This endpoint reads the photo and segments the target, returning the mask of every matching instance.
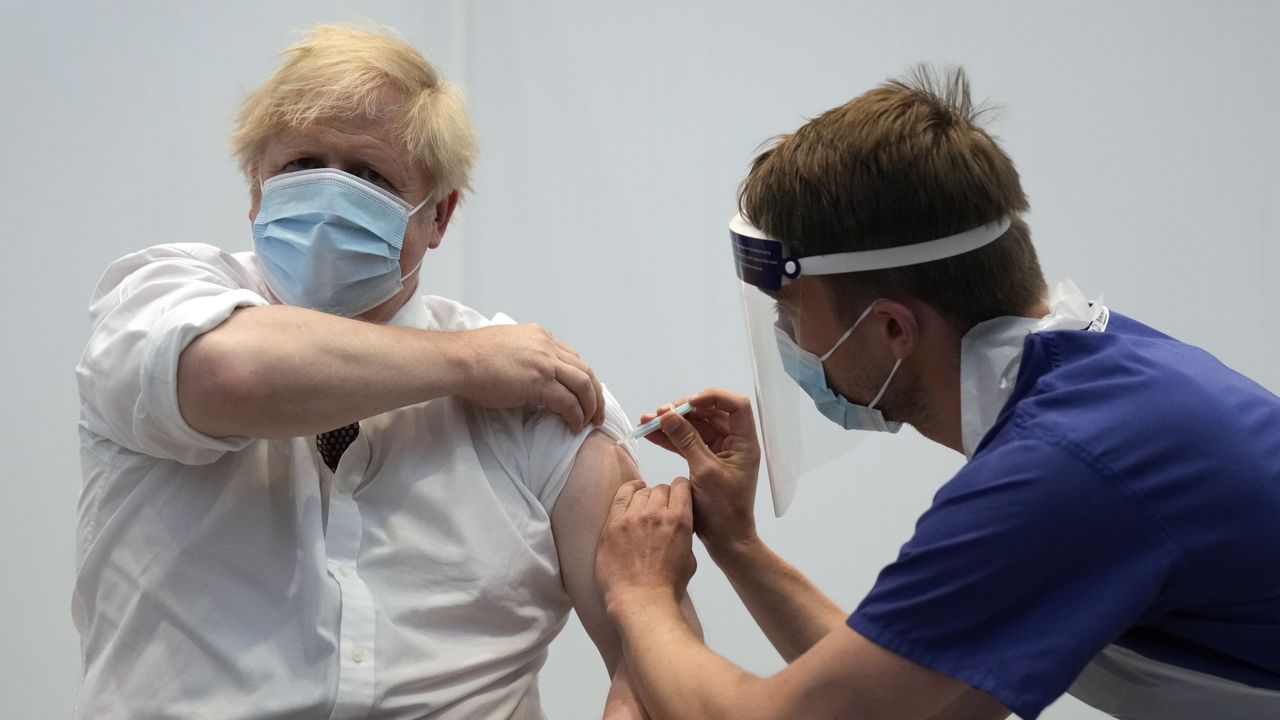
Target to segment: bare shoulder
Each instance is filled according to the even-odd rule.
[[[601,508],[606,508],[622,484],[640,477],[638,466],[630,449],[617,443],[611,436],[599,429],[590,433],[578,450],[572,470],[556,504],[553,516],[553,524],[557,515],[569,514],[578,515],[585,510],[595,513]]]

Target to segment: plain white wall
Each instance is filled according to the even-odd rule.
[[[1014,2],[505,2],[130,3],[119,6],[1,1],[0,28],[0,205],[12,272],[3,287],[7,343],[2,424],[10,500],[0,510],[1,624],[9,651],[0,656],[0,691],[6,718],[65,717],[79,675],[77,644],[69,613],[78,471],[73,367],[85,337],[85,302],[98,274],[110,259],[148,244],[179,239],[248,248],[245,187],[223,146],[231,115],[243,94],[266,77],[295,28],[366,17],[397,28],[466,89],[483,148],[473,197],[423,275],[426,289],[549,326],[589,358],[632,415],[712,383],[749,392],[748,362],[724,226],[734,207],[734,191],[758,144],[921,60],[967,65],[978,93],[1006,106],[993,128],[1018,164],[1034,208],[1029,217],[1049,280],[1068,276],[1118,310],[1211,350],[1273,391],[1280,390],[1280,338],[1269,316],[1279,305],[1279,146],[1273,136],[1280,7],[1266,3],[1079,2],[1060,7]],[[906,538],[937,487],[959,467],[960,458],[906,430],[900,437],[868,437],[852,456],[806,480],[788,517],[775,521],[761,485],[761,534],[840,602],[851,609]],[[705,554],[691,590],[714,648],[755,672],[769,672],[781,664]],[[590,717],[606,690],[594,651],[575,621],[556,644],[543,677],[544,703],[552,718]],[[641,458],[650,481],[664,481],[684,470],[674,459],[646,448]],[[1043,716],[1052,720],[1099,718],[1099,714],[1064,699]]]

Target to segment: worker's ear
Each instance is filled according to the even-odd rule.
[[[880,300],[872,311],[872,317],[882,321],[873,324],[885,337],[895,358],[906,359],[913,354],[919,342],[920,327],[918,318],[915,312],[905,304],[891,300]]]

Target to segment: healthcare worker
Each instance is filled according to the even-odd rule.
[[[1243,720],[1280,717],[1280,398],[1201,351],[1087,298],[1067,282],[1048,292],[1022,215],[1029,207],[1011,160],[979,125],[962,70],[939,77],[923,68],[822,114],[756,157],[729,229],[751,327],[761,425],[776,511],[784,510],[799,474],[829,450],[823,438],[795,432],[789,402],[803,392],[812,416],[839,430],[896,432],[904,422],[969,459],[919,519],[914,534],[850,616],[772,551],[756,534],[752,511],[760,453],[751,403],[737,394],[711,389],[689,399],[697,409],[686,418],[666,411],[657,442],[688,459],[690,477],[650,489],[631,481],[618,492],[597,556],[597,576],[646,706],[654,718],[894,718],[1034,718],[1065,691],[1118,718]],[[695,567],[690,546],[693,529],[789,666],[768,678],[753,677],[710,651],[679,617],[676,600]],[[837,553],[857,553],[854,541]]]

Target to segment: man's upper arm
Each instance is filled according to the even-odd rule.
[[[113,263],[95,291],[90,310],[91,334],[76,370],[86,429],[135,452],[190,464],[208,463],[244,444],[239,438],[217,439],[198,433],[184,421],[177,404],[177,366],[182,350],[198,335],[215,328],[240,307],[268,304],[266,299],[253,291],[238,287],[229,268],[223,269],[176,246],[161,246],[128,256]],[[216,249],[199,247],[215,258],[223,256]]]
[[[594,559],[600,531],[617,490],[622,484],[641,476],[630,451],[603,432],[595,431],[590,434],[579,449],[572,469],[551,513],[552,527],[564,585],[584,627],[601,652],[611,673],[620,657],[621,650],[616,634],[606,615],[594,578]]]

